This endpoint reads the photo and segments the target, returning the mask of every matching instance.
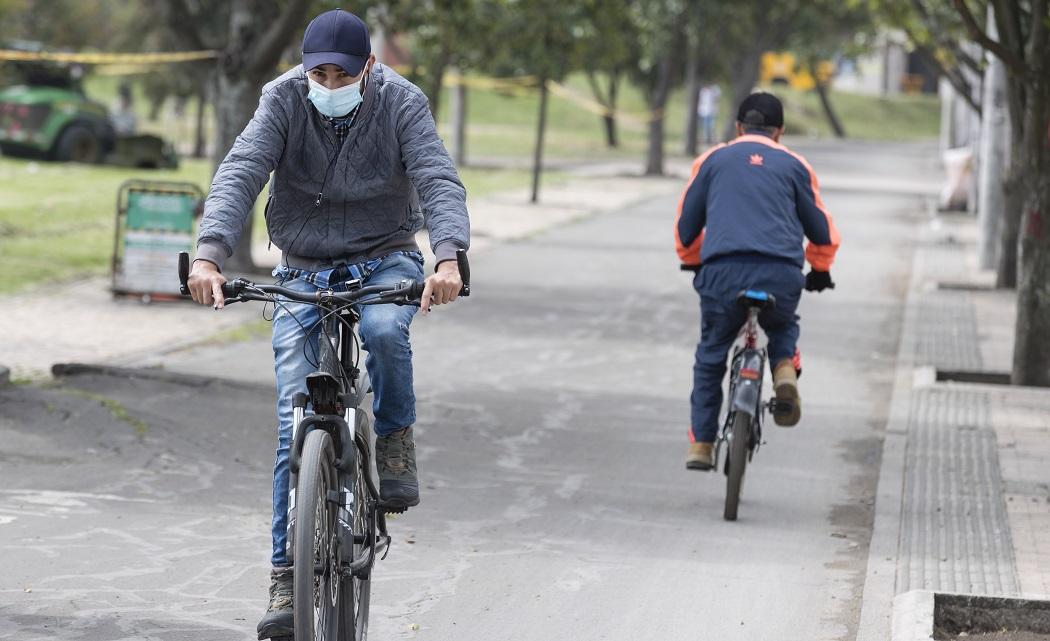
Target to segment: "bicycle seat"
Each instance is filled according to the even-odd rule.
[[[747,308],[756,307],[762,310],[774,308],[776,304],[776,300],[773,295],[765,291],[749,290],[743,290],[737,296],[737,303]]]

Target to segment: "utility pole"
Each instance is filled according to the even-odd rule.
[[[1006,72],[1004,63],[990,52],[986,54],[987,64],[983,84],[981,136],[979,149],[978,184],[978,262],[981,269],[994,269],[998,266],[1001,243],[1002,223],[1006,203],[1003,179],[1008,165],[1010,149],[1010,126],[1006,92]],[[993,7],[988,7],[988,33],[993,38],[997,38]]]

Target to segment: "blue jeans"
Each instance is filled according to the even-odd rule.
[[[770,261],[737,261],[725,259],[714,264],[704,265],[694,279],[694,287],[700,296],[701,312],[701,339],[697,347],[694,366],[694,382],[691,398],[691,440],[703,442],[713,442],[718,432],[718,420],[723,398],[722,383],[726,368],[728,352],[747,317],[747,311],[735,301],[740,291],[748,289],[770,292],[776,299],[776,307],[759,315],[759,324],[767,334],[769,362],[774,365],[785,359],[793,359],[800,330],[796,311],[804,284],[804,278],[800,269],[792,264]]]
[[[292,435],[292,398],[295,393],[307,393],[305,381],[307,375],[317,370],[320,309],[309,304],[287,303],[275,309],[272,327],[272,336],[277,384],[278,445],[274,469],[272,535],[272,563],[276,566],[288,565],[286,550],[290,474],[288,461]],[[374,395],[373,408],[375,433],[381,437],[415,423],[415,401],[409,327],[418,307],[381,304],[360,306],[361,319],[357,331],[367,353],[366,364]],[[345,291],[344,280],[360,278],[365,286],[397,283],[403,279],[421,280],[423,276],[423,259],[420,252],[393,252],[383,257],[318,273],[294,270],[280,265],[273,273],[284,286],[300,291],[315,291],[329,285],[337,291]]]
[[[715,129],[716,119],[714,115],[707,115],[703,116],[700,116],[700,121],[702,129],[702,134],[703,142],[707,144],[713,143],[715,140]]]

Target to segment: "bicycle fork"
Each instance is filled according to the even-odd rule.
[[[327,429],[338,433],[339,450],[336,465],[340,487],[330,493],[329,500],[337,506],[338,535],[340,547],[353,555],[354,544],[366,544],[367,553],[356,558],[347,558],[350,562],[344,572],[365,578],[377,554],[384,558],[389,549],[391,538],[387,532],[384,514],[369,503],[373,501],[367,489],[364,496],[358,496],[353,485],[355,458],[361,456],[367,445],[358,446],[356,436],[370,433],[367,415],[358,409],[347,407],[342,418],[331,415],[305,415],[309,397],[305,394],[296,394],[293,401],[292,441],[289,459],[290,472],[297,475],[302,446],[306,436],[301,430]],[[288,557],[292,561],[296,515],[296,483],[293,477],[289,484],[288,520],[286,546]],[[364,526],[364,531],[354,534],[355,501],[363,501],[372,516]],[[371,477],[364,478],[365,487],[373,490]],[[367,469],[362,469],[363,474],[368,474]]]

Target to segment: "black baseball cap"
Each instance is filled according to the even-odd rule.
[[[737,121],[746,126],[782,128],[784,123],[782,102],[772,94],[764,92],[756,92],[751,94],[743,100],[738,109]]]
[[[352,76],[358,75],[366,63],[371,53],[369,32],[364,22],[354,14],[339,9],[335,9],[320,14],[311,21],[305,31],[303,41],[303,69],[309,70],[324,64],[335,64]]]

